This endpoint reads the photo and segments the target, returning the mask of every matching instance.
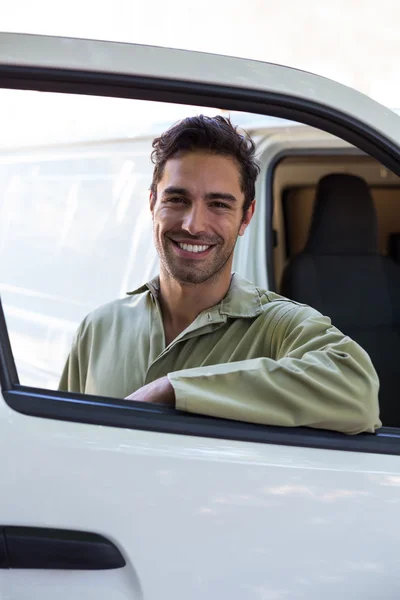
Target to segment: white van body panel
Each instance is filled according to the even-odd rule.
[[[15,600],[71,600],[71,589],[79,600],[115,599],[202,600],[206,597],[215,599],[256,600],[263,598],[281,598],[317,600],[397,598],[400,594],[397,518],[400,480],[400,457],[227,441],[169,434],[162,434],[32,418],[16,413],[0,403],[0,439],[10,458],[1,465],[2,488],[8,491],[0,496],[1,523],[83,530],[102,534],[117,544],[127,561],[127,567],[114,571],[92,572],[0,571],[1,590],[7,581],[14,591],[5,598]]]

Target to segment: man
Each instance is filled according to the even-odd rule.
[[[230,419],[282,426],[307,426],[350,433],[373,432],[379,425],[378,378],[369,358],[360,346],[333,327],[329,319],[312,309],[256,287],[231,271],[234,247],[238,236],[243,235],[253,216],[255,207],[255,183],[259,170],[255,157],[255,146],[250,138],[239,133],[227,118],[199,116],[185,119],[154,140],[152,158],[155,165],[150,200],[155,243],[160,259],[160,275],[125,298],[97,309],[84,320],[78,331],[60,383],[60,389],[174,406],[180,410]]]

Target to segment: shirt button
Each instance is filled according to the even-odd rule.
[[[208,313],[208,321],[212,321],[212,317],[211,313]]]

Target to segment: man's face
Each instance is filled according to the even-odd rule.
[[[181,283],[202,283],[231,270],[233,252],[238,235],[242,235],[250,221],[254,211],[254,202],[243,218],[244,195],[240,183],[240,169],[233,158],[198,151],[182,154],[167,161],[162,178],[158,184],[156,201],[150,197],[153,222],[154,240],[164,272]]]

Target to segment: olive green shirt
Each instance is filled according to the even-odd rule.
[[[379,427],[378,378],[367,353],[356,343],[333,326],[328,318],[311,308],[258,288],[238,275],[234,275],[227,295],[220,303],[204,311],[177,337],[166,347],[161,313],[158,300],[159,282],[158,277],[121,299],[96,309],[85,318],[78,330],[60,382],[60,389],[96,395],[124,398],[146,384],[164,376],[168,377],[174,389],[177,409],[194,413],[249,422],[282,426],[307,426],[349,433],[372,432]]]

